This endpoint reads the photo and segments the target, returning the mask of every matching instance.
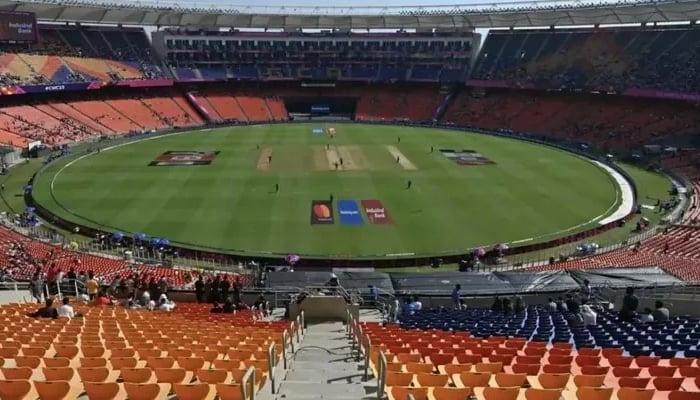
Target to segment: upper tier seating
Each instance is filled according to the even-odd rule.
[[[399,33],[393,34],[365,34],[357,33],[338,35],[306,35],[299,32],[291,33],[227,33],[218,38],[215,33],[210,33],[209,41],[203,40],[198,32],[179,31],[165,31],[165,44],[168,51],[167,61],[181,79],[203,78],[209,80],[242,79],[319,79],[399,81],[409,80],[441,82],[460,82],[465,80],[469,69],[472,36],[468,34],[453,35],[448,33],[428,34]]]
[[[655,27],[529,30],[489,31],[472,73],[472,79],[506,81],[515,84],[544,88],[583,88],[596,90],[617,91],[627,88],[646,88],[680,92],[700,92],[700,30],[690,27]]]
[[[143,29],[133,28],[120,28],[120,29],[84,26],[38,25],[40,42],[35,44],[4,44],[0,49],[4,52],[0,56],[0,86],[80,82],[96,80],[106,81],[153,78],[162,76],[150,51],[150,44]]]

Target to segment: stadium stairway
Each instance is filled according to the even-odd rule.
[[[350,344],[345,327],[342,322],[330,322],[309,326],[299,346],[294,354],[284,377],[279,384],[279,388],[273,398],[277,400],[287,399],[302,400],[334,399],[341,400],[362,400],[376,399],[376,380],[363,381],[363,370],[361,365],[357,363]]]

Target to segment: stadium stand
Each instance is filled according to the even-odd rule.
[[[167,61],[177,77],[184,80],[193,79],[217,80],[232,79],[241,80],[307,78],[313,79],[370,80],[384,81],[407,80],[441,82],[463,82],[468,73],[472,35],[467,33],[457,34],[444,33],[428,34],[403,32],[399,34],[353,33],[336,34],[332,33],[308,34],[300,32],[206,32],[211,36],[221,38],[215,41],[201,41],[199,32],[178,29],[157,32],[153,40],[163,40],[167,49]]]
[[[604,149],[641,149],[643,145],[653,143],[662,139],[669,140],[694,133],[700,121],[695,104],[681,101],[667,101],[577,93],[553,93],[533,91],[489,89],[484,96],[475,96],[468,91],[461,92],[446,112],[443,121],[487,129],[503,129],[575,141]]]
[[[585,326],[568,311],[556,311],[540,306],[529,306],[519,313],[479,308],[447,311],[423,310],[400,316],[398,325],[360,323],[353,329],[367,336],[372,345],[369,349],[370,367],[375,375],[380,377],[380,385],[389,398],[404,399],[407,393],[413,393],[416,398],[462,398],[473,394],[480,399],[570,399],[619,399],[638,398],[659,399],[692,398],[700,396],[697,361],[698,351],[697,318],[677,317],[667,321],[649,323],[635,322],[631,324],[619,321],[617,313],[597,308],[597,324]]]
[[[83,82],[92,80],[113,81],[136,79],[153,79],[164,75],[157,66],[158,62],[151,51],[151,46],[142,28],[124,28],[117,30],[110,28],[69,25],[45,25],[38,25],[40,41],[36,44],[3,44],[0,48],[4,53],[0,59],[0,72],[3,76],[1,81],[3,85]]]
[[[203,391],[204,398],[218,397],[224,399],[247,398],[241,388],[249,369],[255,370],[253,389],[258,392],[267,384],[270,374],[286,351],[289,323],[257,321],[260,316],[248,310],[234,314],[208,314],[208,305],[178,304],[173,312],[145,313],[120,307],[92,307],[74,303],[73,308],[83,317],[40,320],[30,317],[37,307],[31,304],[13,304],[0,307],[0,315],[7,330],[0,335],[1,363],[0,397],[7,399],[63,398],[72,400],[84,395],[91,399],[104,398],[167,398],[172,394],[182,399],[195,398]],[[268,361],[268,349],[271,345],[276,348],[278,357]]]
[[[675,26],[667,27],[656,26],[643,28],[575,29],[499,31],[489,32],[474,68],[472,79],[515,82],[537,88],[564,89],[584,88],[594,90],[618,91],[628,88],[661,89],[676,92],[691,92],[700,90],[697,71],[700,66],[697,54],[700,31],[691,27]]]

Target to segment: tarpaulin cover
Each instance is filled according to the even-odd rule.
[[[461,294],[511,293],[515,291],[509,283],[493,273],[481,272],[437,272],[435,273],[401,273],[391,274],[391,278],[395,291],[400,292],[410,292],[415,293],[422,292],[427,294],[432,293],[437,294],[450,293],[456,284],[461,284]]]
[[[660,268],[654,267],[644,267],[636,268],[632,267],[630,268],[615,268],[580,270],[573,270],[569,271],[570,275],[578,282],[582,282],[587,279],[592,286],[623,287],[663,286],[679,285],[682,281]]]
[[[566,270],[535,272],[524,271],[500,272],[447,272],[413,273],[336,272],[341,286],[349,290],[358,290],[365,292],[368,286],[372,285],[391,293],[417,293],[442,295],[449,294],[456,284],[460,284],[462,295],[484,295],[567,291],[579,288],[586,278],[593,287],[605,286],[613,288],[655,286],[667,286],[678,285],[681,281],[659,268],[608,268],[585,270]],[[325,285],[330,280],[331,272],[296,271],[294,272],[269,272],[268,277],[268,286],[272,288],[292,287],[301,288],[309,286]]]
[[[565,291],[575,289],[581,286],[564,269],[557,271],[529,272],[502,272],[493,273],[500,278],[508,282],[515,292],[520,293],[543,292]]]
[[[292,287],[303,288],[309,286],[319,286],[324,285],[330,280],[331,272],[321,272],[296,271],[292,272],[269,272],[267,282],[269,288]],[[392,284],[388,274],[375,272],[336,272],[340,285],[346,289],[350,290],[361,289],[367,289],[369,285],[374,285],[379,288],[389,292],[393,292]]]

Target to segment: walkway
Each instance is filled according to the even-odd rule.
[[[281,373],[278,378],[279,391],[271,398],[276,399],[301,400],[333,399],[338,400],[365,400],[376,399],[376,380],[362,382],[363,372],[361,365],[355,361],[344,325],[339,322],[332,322],[309,326],[294,355],[290,356],[290,364],[288,370]]]

